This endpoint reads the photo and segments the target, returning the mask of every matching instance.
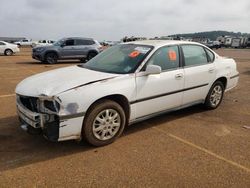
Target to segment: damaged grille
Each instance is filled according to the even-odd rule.
[[[34,97],[29,97],[19,96],[20,101],[22,104],[24,106],[28,109],[33,112],[38,112],[38,98]]]

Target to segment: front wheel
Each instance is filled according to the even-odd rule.
[[[209,109],[215,109],[219,106],[222,101],[224,93],[224,86],[222,82],[220,81],[216,81],[212,86],[206,98],[205,103],[205,107]]]
[[[102,146],[107,145],[115,141],[122,133],[124,129],[126,120],[125,114],[123,108],[117,103],[113,101],[109,100],[103,100],[93,105],[87,114],[84,121],[83,126],[83,136],[86,141],[92,145],[97,146]]]
[[[49,53],[47,54],[45,59],[47,63],[52,64],[53,64],[57,63],[57,59],[58,59],[57,55],[54,53]]]

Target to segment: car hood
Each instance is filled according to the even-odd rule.
[[[58,94],[75,88],[81,86],[87,85],[96,82],[104,80],[113,78],[119,75],[116,74],[106,73],[91,70],[77,66],[72,66],[70,67],[62,68],[42,73],[29,77],[25,79],[18,84],[16,88],[16,93],[20,95],[29,96],[53,96]]]

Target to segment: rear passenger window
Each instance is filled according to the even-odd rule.
[[[94,41],[90,40],[77,39],[76,41],[76,45],[93,45],[94,43]]]
[[[76,41],[76,45],[86,45],[85,42],[85,40],[77,39]]]
[[[179,53],[178,46],[169,46],[167,47],[163,47],[156,51],[152,56],[148,63],[149,64],[153,65],[157,65],[161,67],[163,71],[166,70],[175,69],[179,67]]]
[[[191,66],[204,64],[208,63],[208,61],[206,53],[203,47],[196,45],[183,45],[182,48],[185,62],[185,66]]]
[[[205,50],[208,56],[208,60],[209,62],[213,62],[215,58],[214,54],[209,50],[205,48]]]
[[[96,43],[92,40],[85,40],[86,45],[92,45]]]

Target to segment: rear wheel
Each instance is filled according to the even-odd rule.
[[[10,56],[13,55],[13,51],[10,49],[6,49],[4,53],[6,56]]]
[[[85,63],[86,62],[86,58],[81,58],[80,61],[81,63]]]
[[[89,52],[88,57],[87,55],[87,60],[89,60],[96,56],[98,54],[95,52]]]
[[[85,118],[83,125],[83,136],[88,143],[95,146],[103,146],[109,144],[113,142],[120,136],[124,129],[126,120],[124,111],[120,105],[113,101],[109,100],[103,100],[93,105],[88,113]]]
[[[224,92],[224,86],[222,82],[220,81],[216,81],[212,86],[206,98],[205,102],[205,106],[209,109],[216,109],[220,104],[223,98]]]
[[[57,54],[53,53],[49,53],[47,54],[45,59],[47,63],[52,64],[58,63],[57,62],[58,57]]]

